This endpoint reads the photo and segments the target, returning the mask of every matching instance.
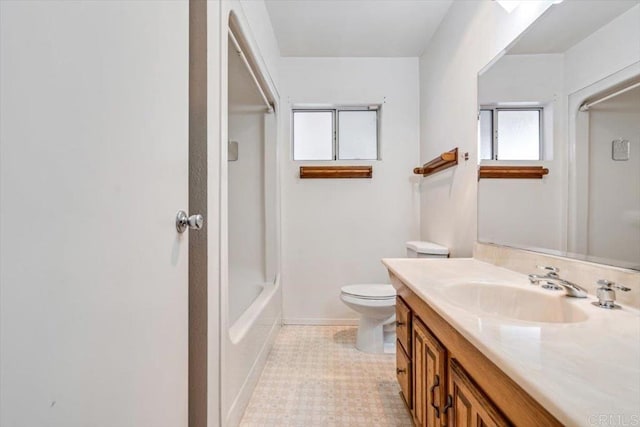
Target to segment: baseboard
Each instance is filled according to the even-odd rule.
[[[360,320],[356,319],[335,319],[313,318],[283,318],[283,325],[325,325],[348,326],[357,326]]]

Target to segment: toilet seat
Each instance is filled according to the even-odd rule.
[[[395,300],[396,292],[392,285],[388,284],[360,284],[356,285],[348,285],[341,288],[342,293],[359,299],[372,300]]]

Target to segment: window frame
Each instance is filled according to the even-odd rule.
[[[540,161],[544,160],[544,144],[545,140],[544,135],[544,106],[537,104],[533,105],[513,106],[505,106],[487,105],[481,106],[478,112],[478,123],[480,120],[481,111],[491,111],[491,120],[492,126],[491,133],[492,137],[491,152],[491,159],[478,159],[482,161]],[[504,160],[499,158],[499,154],[498,145],[499,141],[498,128],[498,111],[538,111],[538,136],[538,159],[514,159]],[[477,151],[481,151],[480,146]]]
[[[381,105],[366,105],[344,106],[316,107],[293,106],[291,110],[291,145],[292,161],[298,161],[336,162],[339,161],[377,161],[381,160],[380,149],[380,115]],[[295,148],[294,130],[295,124],[295,112],[332,112],[332,159],[296,159]],[[376,157],[371,159],[343,159],[339,158],[339,111],[358,112],[375,112],[376,116]]]

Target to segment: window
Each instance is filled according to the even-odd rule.
[[[294,109],[292,117],[293,123],[293,160],[375,160],[379,159],[378,150],[378,106],[371,107],[340,107],[329,109]]]
[[[542,108],[538,107],[516,108],[500,108],[482,107],[479,116],[479,152],[481,160],[542,160]]]
[[[331,111],[294,111],[293,131],[294,147],[294,158],[298,160],[333,160],[334,118],[334,113]]]

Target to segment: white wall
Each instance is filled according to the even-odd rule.
[[[522,2],[510,15],[495,1],[463,1],[454,3],[420,59],[420,76],[421,134],[420,156],[423,163],[458,145],[462,153],[469,152],[470,160],[437,175],[426,178],[422,184],[421,203],[421,237],[450,247],[452,256],[470,256],[477,236],[477,160],[477,73],[484,67],[550,6],[550,2],[534,1]]]
[[[525,247],[545,248],[557,250],[565,249],[564,223],[565,217],[563,208],[567,182],[566,96],[564,96],[564,56],[560,54],[540,55],[505,55],[479,77],[478,98],[479,105],[514,102],[537,103],[544,107],[543,125],[545,129],[543,140],[545,162],[533,162],[548,168],[551,172],[541,180],[481,180],[478,185],[478,240],[483,241]],[[482,164],[533,164],[529,161],[518,162],[483,161]],[[505,210],[505,200],[509,200],[509,208]]]
[[[264,190],[264,113],[248,112],[240,113],[229,113],[229,140],[238,142],[238,160],[228,162],[229,256],[229,321],[232,325],[259,294],[265,281],[265,213]],[[272,227],[276,224],[268,224]]]
[[[340,288],[344,285],[358,283],[388,283],[388,275],[379,260],[384,257],[401,257],[405,255],[404,241],[418,238],[418,219],[419,197],[411,169],[418,165],[419,101],[417,58],[282,58],[281,77],[283,84],[283,97],[288,101],[282,116],[285,133],[281,147],[282,173],[282,230],[284,314],[285,322],[312,323],[342,322],[346,319],[354,319],[358,316],[340,301]],[[327,164],[332,162],[296,162],[292,160],[290,133],[290,105],[306,103],[337,104],[366,104],[383,103],[381,114],[381,161],[340,162],[336,164],[373,164],[373,179],[321,180],[300,180],[298,174],[300,165]]]

